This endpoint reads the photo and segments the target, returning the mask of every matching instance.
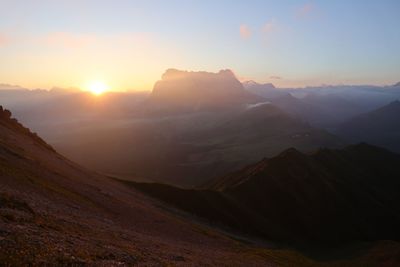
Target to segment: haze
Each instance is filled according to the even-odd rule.
[[[396,1],[364,1],[360,2],[336,1],[212,1],[117,1],[14,1],[2,0],[0,22],[0,82],[11,84],[17,84],[27,88],[80,87],[93,80],[103,80],[114,90],[151,90],[154,83],[167,68],[216,71],[228,68],[234,70],[240,80],[255,80],[259,82],[272,82],[279,87],[297,87],[326,84],[363,84],[386,85],[397,82],[400,58],[397,47],[400,42],[399,17],[400,2]]]

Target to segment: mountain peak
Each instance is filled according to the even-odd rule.
[[[185,71],[174,69],[169,69],[162,75],[162,79],[156,82],[150,97],[152,103],[159,107],[164,106],[171,109],[184,110],[199,110],[213,108],[229,107],[240,104],[255,103],[259,98],[247,92],[231,70],[227,69],[214,73],[202,71]]]
[[[191,78],[197,77],[198,78],[210,76],[223,76],[231,78],[236,79],[236,77],[233,71],[229,69],[220,70],[220,71],[216,73],[204,71],[192,71],[180,70],[172,68],[170,68],[166,70],[162,76],[162,80],[169,80]]]

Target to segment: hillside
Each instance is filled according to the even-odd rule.
[[[357,116],[341,125],[338,130],[338,134],[347,139],[353,142],[366,142],[384,147],[393,151],[400,152],[400,101],[397,100],[374,111]]]
[[[129,266],[133,265],[156,266],[171,264],[176,265],[245,265],[251,264],[263,266],[270,261],[267,256],[256,254],[252,248],[238,243],[198,224],[167,211],[163,205],[115,181],[86,170],[71,162],[57,153],[41,139],[10,117],[11,113],[7,110],[0,109],[0,263],[9,266],[31,265],[35,266],[52,265],[94,265],[113,266],[118,265]]]

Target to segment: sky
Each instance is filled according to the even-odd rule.
[[[271,82],[279,87],[297,87],[327,84],[366,84],[387,85],[400,81],[400,0],[331,1],[261,0],[128,0],[0,0],[0,83],[17,84],[27,88],[84,87],[92,81],[102,81],[114,90],[150,90],[166,69],[171,68],[186,70],[215,72],[221,69],[232,69],[240,80],[254,80],[260,82]]]

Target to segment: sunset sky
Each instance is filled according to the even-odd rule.
[[[0,83],[16,84],[29,88],[43,88],[76,86],[81,87],[94,80],[104,81],[114,90],[149,90],[167,68],[215,71],[228,68],[233,70],[241,80],[252,79],[261,82],[271,82],[280,87],[328,84],[390,84],[400,81],[400,0],[369,1],[325,1],[211,0],[194,1],[116,0],[112,1],[62,0],[0,0]]]

